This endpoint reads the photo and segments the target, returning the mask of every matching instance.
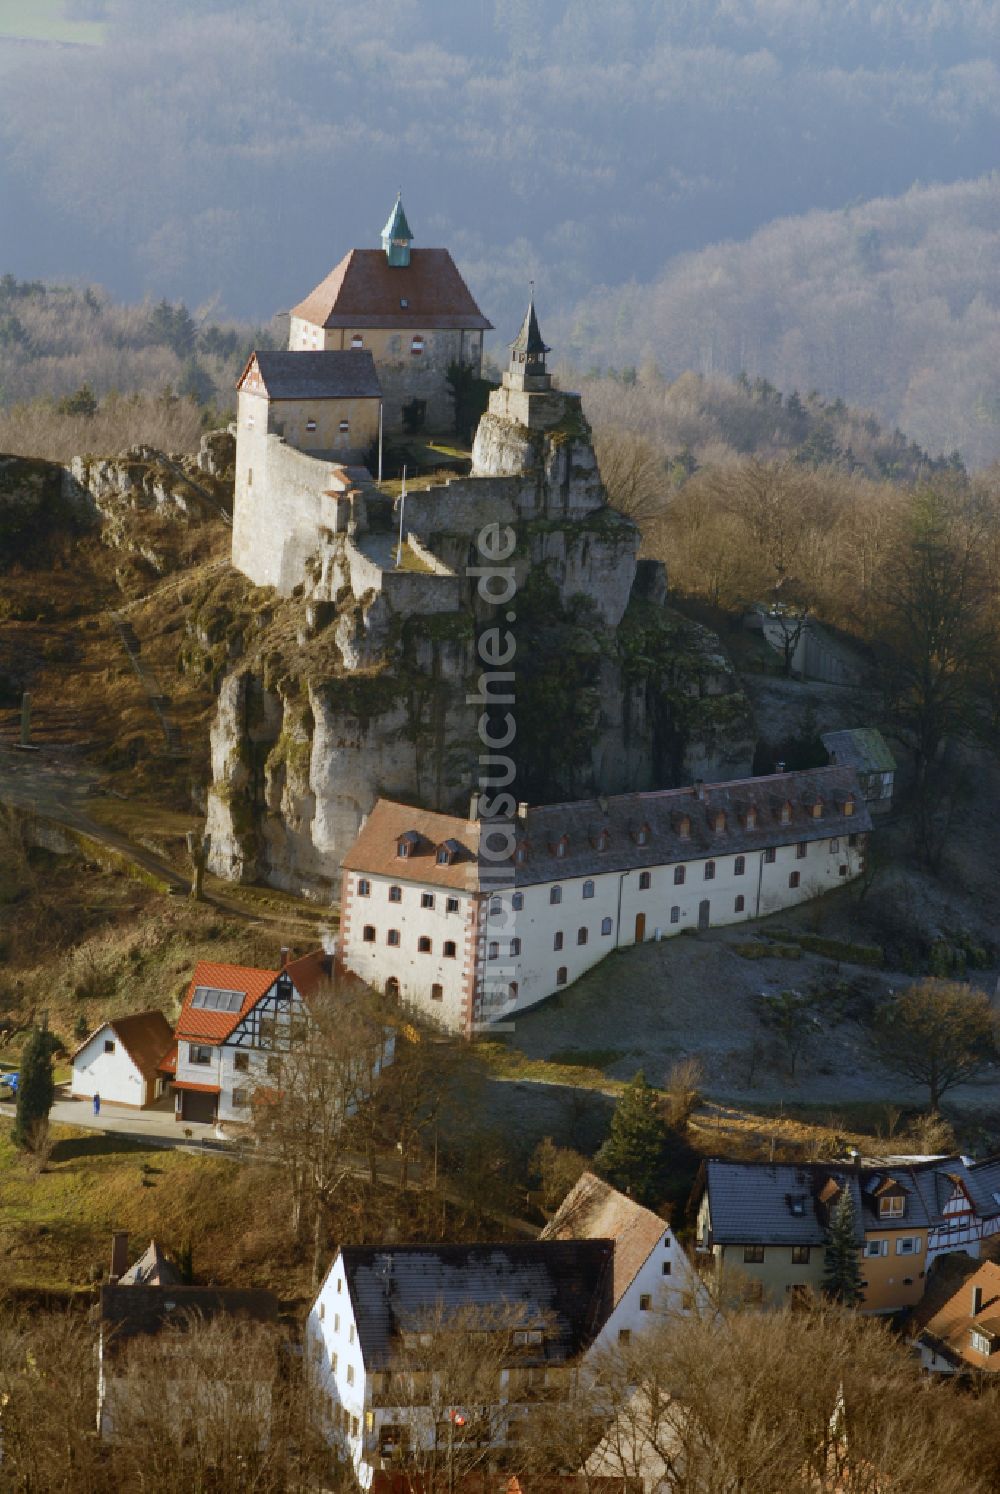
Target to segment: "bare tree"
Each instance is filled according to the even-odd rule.
[[[611,506],[643,526],[663,514],[669,485],[662,456],[654,443],[644,436],[620,426],[602,424],[594,430],[595,453]]]
[[[974,1079],[996,1060],[998,1024],[987,995],[957,982],[928,978],[913,985],[887,1005],[879,1015],[874,1031],[877,1050],[883,1064],[894,1072],[927,1087],[931,1112],[936,1112],[944,1095],[957,1085]]]

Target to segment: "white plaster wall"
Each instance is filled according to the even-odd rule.
[[[678,1243],[671,1230],[665,1224],[663,1236],[641,1267],[587,1353],[587,1359],[618,1347],[620,1331],[626,1330],[635,1336],[654,1327],[660,1327],[667,1316],[691,1311],[695,1305],[704,1306],[708,1304],[708,1294],[686,1252]],[[639,1303],[646,1294],[652,1299],[649,1309],[643,1310]],[[670,1266],[670,1274],[664,1275],[663,1264]]]
[[[366,898],[357,894],[358,873],[346,871],[343,903],[349,908],[349,918],[341,931],[343,958],[347,967],[380,991],[392,977],[399,981],[401,999],[414,1005],[454,1031],[464,1028],[466,997],[474,952],[471,939],[476,899],[469,893],[437,887],[430,888],[398,878],[368,875],[372,893]],[[388,929],[399,929],[401,942],[398,948],[386,944]],[[429,954],[418,951],[418,940],[422,935],[431,938],[432,950]],[[366,924],[377,930],[375,943],[365,943],[363,935]],[[450,940],[456,943],[456,958],[444,957],[444,942]],[[395,885],[401,888],[401,902],[389,902],[389,888]],[[421,908],[421,895],[426,892],[434,898],[433,909]],[[459,911],[450,913],[445,910],[448,897],[458,898]],[[431,987],[438,982],[443,988],[442,1000],[431,999]]]
[[[327,1399],[324,1405],[326,1441],[343,1448],[350,1456],[362,1487],[367,1488],[371,1481],[371,1466],[363,1463],[363,1440],[367,1394],[366,1374],[341,1257],[338,1253],[309,1312],[306,1325],[306,1354],[315,1385]],[[358,1435],[342,1436],[336,1416],[339,1407],[357,1419]],[[349,1371],[353,1371],[353,1384],[348,1381]]]
[[[201,1046],[209,1047],[211,1054],[211,1061],[207,1064],[192,1064],[188,1057],[190,1045],[199,1046],[198,1041],[181,1038],[178,1043],[176,1074],[176,1080],[205,1085],[218,1085],[221,1081],[221,1049],[207,1040],[202,1041]]]
[[[103,1101],[140,1107],[147,1103],[145,1080],[111,1027],[108,1023],[91,1038],[73,1061],[72,1076],[72,1093],[76,1096],[91,1098],[96,1091]],[[105,1040],[113,1041],[116,1049],[110,1054],[104,1053]]]

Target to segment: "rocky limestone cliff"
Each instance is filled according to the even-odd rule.
[[[373,490],[342,511],[345,523],[321,534],[297,595],[285,600],[243,582],[239,598],[209,599],[191,621],[193,650],[210,653],[223,678],[212,736],[212,784],[208,813],[212,870],[233,879],[257,880],[326,899],[336,893],[341,858],[379,794],[464,813],[480,773],[479,704],[472,703],[483,667],[475,645],[482,627],[505,622],[479,596],[467,570],[483,523],[510,525],[515,537],[514,657],[516,796],[536,802],[746,774],[753,750],[749,709],[716,638],[668,610],[663,567],[637,558],[639,534],[631,521],[608,509],[580,407],[569,403],[566,420],[543,433],[487,416],[476,434],[473,475],[409,497],[407,570],[392,569],[389,504]]]

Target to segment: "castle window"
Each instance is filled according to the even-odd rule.
[[[352,335],[350,349],[360,349],[364,347],[364,341],[362,336],[359,332]]]
[[[829,845],[829,849],[831,853],[839,853],[839,838],[832,838]]]
[[[577,940],[577,945],[586,945],[588,941],[588,931],[586,927],[581,927],[578,929]]]
[[[502,900],[499,895],[495,895],[490,900],[489,911],[491,915],[496,915],[502,913]]]
[[[512,1001],[516,1001],[519,994],[519,983],[515,981],[509,984],[508,991],[508,998]]]
[[[431,999],[435,1001],[439,1001],[443,1000],[443,985],[439,983],[433,983],[431,987]]]
[[[418,952],[425,953],[432,953],[432,940],[427,936],[420,936],[418,939]]]
[[[553,948],[556,952],[562,950],[564,943],[564,936],[562,931],[556,931],[554,935],[553,944]]]
[[[764,859],[765,863],[772,864],[776,861],[776,847],[766,847],[764,854]]]
[[[596,838],[596,846],[597,850],[602,852],[607,849],[609,842],[609,832],[606,830],[601,830]]]
[[[812,803],[811,810],[813,818],[821,818],[823,811],[823,804],[821,800],[817,800]]]
[[[562,890],[560,886],[553,886],[550,890],[550,904],[557,904],[561,903],[562,895]]]
[[[735,903],[735,912],[740,913],[745,911],[745,899],[743,894],[736,896]]]
[[[724,811],[717,811],[714,816],[714,829],[716,833],[723,833],[726,828],[726,817]]]
[[[704,866],[704,880],[714,880],[716,867],[714,860],[708,860]]]
[[[365,925],[363,931],[363,941],[371,943],[375,942],[376,938],[376,931],[374,926],[369,925]]]
[[[443,955],[447,958],[456,958],[456,942],[448,940],[444,942],[443,949]]]
[[[801,842],[796,844],[796,859],[805,859],[807,855],[807,843]]]
[[[424,352],[424,340],[422,336],[414,336],[411,342],[411,355],[415,356],[420,355]]]
[[[685,866],[681,865],[674,868],[674,885],[684,885],[686,877],[686,870]]]
[[[677,924],[680,920],[680,907],[677,905],[672,905],[670,912],[670,920],[671,924]]]
[[[521,955],[521,942],[520,938],[515,936],[510,939],[510,954],[513,958]]]
[[[853,816],[855,805],[853,797],[848,797],[845,801],[843,807],[843,812],[845,816]]]
[[[602,936],[609,936],[612,932],[613,923],[611,917],[606,917],[602,920],[601,929]]]
[[[339,423],[339,431],[342,433],[347,433],[350,427],[348,419],[342,419]]]
[[[389,887],[388,900],[392,903],[400,903],[402,896],[402,890],[400,886],[395,884]]]
[[[488,947],[487,958],[492,961],[499,958],[499,945],[498,941],[490,941]]]
[[[446,897],[446,912],[450,914],[459,912],[460,906],[459,899],[456,897]]]
[[[425,892],[421,894],[421,908],[432,910],[435,905],[435,899],[434,894]]]
[[[443,846],[438,848],[436,855],[436,863],[440,865],[450,864],[451,856],[449,850]]]
[[[747,810],[745,818],[745,828],[748,830],[754,830],[757,825],[757,810],[755,806],[750,806]]]
[[[745,869],[746,865],[744,856],[740,855],[735,858],[734,865],[734,875],[740,876],[745,874]]]
[[[315,432],[317,427],[316,421],[311,419],[306,421],[306,432]]]
[[[589,899],[594,897],[595,884],[592,880],[588,880],[583,883],[582,890],[582,897],[585,899]]]
[[[779,817],[781,824],[787,824],[790,822],[792,814],[791,804],[786,801],[780,806]]]
[[[651,886],[651,873],[648,871],[644,871],[640,873],[639,880],[639,890],[648,890]]]
[[[357,885],[357,894],[361,897],[366,897],[370,896],[371,890],[371,884],[369,880],[365,878],[359,878]]]
[[[400,931],[397,929],[389,929],[387,933],[387,944],[392,947],[399,947],[400,943]]]
[[[567,967],[559,967],[556,976],[556,985],[565,985],[567,982]]]
[[[684,839],[690,838],[690,818],[686,815],[681,817],[678,823],[678,832],[679,838]]]
[[[408,302],[408,298],[404,297],[400,297],[400,309],[407,309],[409,304]]]
[[[524,904],[524,897],[522,893],[517,892],[512,895],[511,904],[512,911],[522,911]]]
[[[636,844],[640,846],[648,844],[649,834],[648,826],[644,825],[639,827],[634,833],[634,839]]]
[[[789,888],[798,888],[800,884],[800,874],[798,871],[794,871],[789,874]]]

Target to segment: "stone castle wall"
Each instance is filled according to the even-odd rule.
[[[232,563],[258,586],[270,585],[286,596],[305,579],[308,561],[318,548],[320,533],[325,529],[334,533],[343,520],[343,504],[328,496],[326,491],[339,485],[335,477],[335,462],[289,447],[281,436],[263,431],[246,429],[245,424],[239,431],[234,499]]]

